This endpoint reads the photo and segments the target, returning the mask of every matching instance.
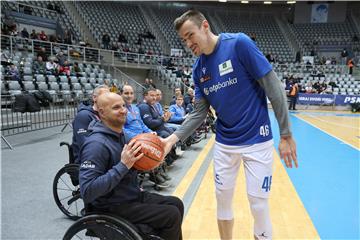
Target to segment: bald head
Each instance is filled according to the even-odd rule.
[[[118,132],[122,132],[122,128],[125,123],[126,119],[127,110],[125,106],[125,102],[121,96],[115,93],[109,92],[107,92],[100,95],[97,100],[98,108],[99,115],[104,124],[108,126],[110,128]]]

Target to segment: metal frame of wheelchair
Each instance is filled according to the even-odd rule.
[[[121,217],[102,212],[93,211],[89,205],[85,207],[83,200],[81,199],[78,176],[79,172],[79,165],[74,163],[74,158],[70,144],[62,141],[59,146],[67,146],[69,154],[69,163],[60,169],[55,176],[53,183],[53,195],[57,206],[65,215],[71,219],[76,221],[66,232],[63,238],[64,240],[77,239],[92,239],[96,238],[104,240],[113,240],[120,239],[129,240],[156,239],[160,240],[163,239],[153,234],[155,233],[146,225],[134,225]]]

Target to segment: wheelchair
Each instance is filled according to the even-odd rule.
[[[76,221],[66,232],[62,240],[79,239],[95,239],[93,238],[104,240],[115,240],[119,239],[124,240],[164,240],[160,237],[156,236],[156,231],[147,225],[143,224],[139,224],[135,225],[118,216],[96,210],[89,204],[85,206],[85,216]]]
[[[69,218],[76,221],[66,232],[63,238],[64,240],[77,239],[90,239],[113,240],[119,239],[130,240],[162,240],[162,238],[156,236],[156,231],[144,224],[139,224],[135,225],[118,216],[113,215],[96,209],[88,203],[86,206],[81,198],[78,175],[79,175],[79,164],[75,164],[72,148],[70,144],[62,141],[59,146],[67,146],[69,157],[69,163],[60,169],[55,176],[53,183],[53,194],[56,204],[61,211]]]
[[[58,171],[53,181],[53,194],[55,202],[59,209],[68,217],[73,220],[76,220],[83,216],[82,210],[84,209],[84,205],[80,195],[79,180],[78,181],[79,169],[79,164],[75,164],[74,159],[72,148],[70,144],[65,142],[61,142],[59,146],[67,146],[69,155],[69,163],[67,164]]]

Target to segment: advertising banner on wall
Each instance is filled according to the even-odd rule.
[[[325,3],[319,3],[315,4],[312,4],[311,21],[313,23],[326,23],[328,20],[329,4]]]
[[[342,106],[351,104],[356,103],[360,103],[360,97],[359,95],[353,96],[355,95],[342,95],[322,94],[307,94],[301,93],[298,95],[298,99],[297,103],[303,105],[331,105]]]

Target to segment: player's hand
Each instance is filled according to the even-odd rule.
[[[292,137],[290,135],[289,137],[283,138],[281,138],[279,146],[279,150],[281,159],[285,159],[284,160],[286,167],[291,168],[292,168],[292,162],[294,162],[296,169],[298,166],[297,156],[296,149],[296,144]]]
[[[129,169],[133,166],[135,162],[145,155],[142,153],[138,154],[141,149],[141,143],[136,141],[137,140],[132,140],[134,141],[130,141],[130,143],[125,145],[121,154],[121,162]]]
[[[164,145],[164,156],[166,156],[171,150],[173,145],[179,140],[177,136],[175,134],[171,134],[169,137],[165,138],[160,138],[160,140]]]
[[[164,114],[163,118],[166,123],[171,117],[171,113],[167,111],[164,113]]]

